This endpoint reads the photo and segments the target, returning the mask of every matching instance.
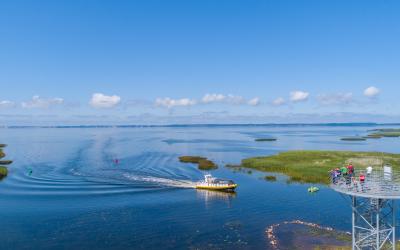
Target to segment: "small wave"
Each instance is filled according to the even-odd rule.
[[[184,188],[195,188],[196,182],[185,180],[170,179],[157,177],[147,176],[140,176],[126,173],[122,175],[130,180],[144,182],[146,182],[163,186],[173,187]]]

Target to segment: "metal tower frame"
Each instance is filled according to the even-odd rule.
[[[382,169],[376,170],[372,173],[366,175],[364,171],[356,171],[352,177],[345,177],[335,178],[330,186],[336,191],[351,198],[352,216],[352,250],[374,250],[389,249],[396,250],[396,200],[400,199],[400,172],[392,172],[390,167],[390,174]],[[365,175],[365,181],[358,181],[361,174]]]
[[[396,244],[395,236],[396,224],[396,213],[395,200],[367,198],[351,196],[352,200],[352,250],[371,249],[379,250],[382,249],[391,249],[395,250]]]

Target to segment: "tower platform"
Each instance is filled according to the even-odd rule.
[[[396,200],[400,199],[400,171],[395,171],[390,167],[387,166],[383,168],[375,168],[368,175],[366,170],[361,170],[355,171],[351,177],[347,176],[333,179],[330,187],[334,190],[342,194],[350,197],[352,209],[352,250],[375,249],[375,250],[386,249],[396,249],[396,239],[395,235],[396,229]],[[365,175],[365,181],[360,181],[360,175]]]
[[[361,197],[369,198],[390,199],[400,199],[400,171],[396,171],[386,172],[382,169],[374,170],[368,175],[366,170],[356,170],[354,174],[354,178],[343,178],[345,177],[338,178],[336,182],[332,182],[330,186],[333,190],[347,195]],[[359,177],[362,173],[365,175],[365,182],[359,182]]]

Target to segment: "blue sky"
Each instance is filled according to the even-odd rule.
[[[351,121],[351,115],[372,115],[363,119],[373,121],[375,116],[391,117],[388,121],[395,121],[400,114],[400,106],[398,102],[400,65],[400,2],[395,1],[208,1],[0,1],[0,116],[4,123],[12,123],[15,116],[28,117],[31,123],[43,121],[50,122],[99,123],[116,121],[140,123],[143,117],[165,118],[167,123],[178,121],[190,123],[193,117],[202,117],[212,123],[215,117],[230,122],[230,117],[247,122],[259,121],[253,117],[265,117],[265,122],[275,122],[271,117],[284,117],[283,121],[294,122],[299,115],[309,115],[311,122],[323,122],[325,118],[314,118],[313,114],[323,117],[346,113]]]

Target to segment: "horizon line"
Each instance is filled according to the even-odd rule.
[[[85,124],[77,125],[0,125],[0,128],[4,129],[23,128],[129,128],[152,127],[227,127],[250,126],[261,127],[266,126],[270,127],[281,126],[400,126],[400,123],[387,123],[365,122],[340,122],[336,123],[214,123],[204,124],[200,123],[192,124],[132,124],[107,125],[103,124],[95,125],[83,125]]]

